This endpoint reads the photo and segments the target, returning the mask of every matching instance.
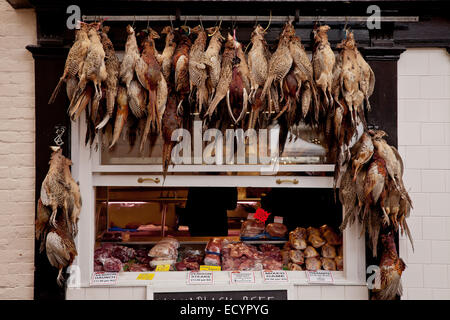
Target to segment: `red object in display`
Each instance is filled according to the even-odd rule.
[[[255,213],[254,216],[254,218],[264,223],[266,222],[270,214],[266,211],[260,208],[258,208]]]

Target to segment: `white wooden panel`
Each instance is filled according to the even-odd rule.
[[[232,176],[224,175],[218,176],[214,175],[202,176],[183,175],[167,176],[165,180],[162,175],[117,175],[93,174],[93,186],[109,186],[122,187],[126,186],[135,187],[185,187],[189,186],[194,187],[270,187],[297,188],[331,188],[333,183],[333,177],[289,176]],[[161,181],[158,184],[153,181],[146,181],[142,183],[137,182],[139,178],[157,178]],[[285,180],[280,185],[276,182],[278,179]],[[299,182],[296,184],[292,183],[295,179]]]
[[[168,173],[175,172],[183,172],[187,173],[192,172],[269,172],[274,171],[273,166],[255,165],[176,165],[174,166],[170,165],[168,169]],[[158,173],[162,172],[162,165],[96,165],[94,160],[93,172],[107,172],[111,173],[118,172],[124,173],[125,172],[149,172]],[[319,164],[315,165],[301,164],[296,165],[281,165],[275,169],[279,172],[334,172],[334,164]]]

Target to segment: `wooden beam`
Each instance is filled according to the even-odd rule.
[[[8,3],[15,9],[19,9],[32,8],[32,7],[31,3],[27,0],[7,0]]]

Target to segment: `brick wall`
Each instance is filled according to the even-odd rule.
[[[410,191],[414,207],[409,222],[415,241],[415,252],[403,237],[400,241],[400,254],[407,264],[407,268],[404,274],[404,299],[450,299],[450,56],[445,49],[409,49],[400,56],[398,67],[399,124],[398,128],[399,148],[405,164],[405,182]]]
[[[34,120],[35,116],[34,107],[34,63],[31,55],[25,48],[26,44],[36,44],[36,37],[35,14],[33,10],[15,10],[5,1],[0,1],[0,156],[0,299],[33,299],[34,247],[34,219],[35,159],[34,155],[35,127]]]

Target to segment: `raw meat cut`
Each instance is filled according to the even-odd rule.
[[[321,249],[322,255],[322,257],[327,258],[335,258],[336,256],[336,252],[335,248],[331,245],[327,243],[328,244],[323,245]]]
[[[178,240],[172,237],[164,237],[166,238],[162,238],[158,243],[163,244],[168,244],[172,245],[175,249],[178,249],[180,246],[180,244]]]
[[[117,246],[112,252],[112,256],[115,258],[119,259],[120,261],[124,263],[134,258],[135,258],[136,253],[134,249],[132,248],[127,247],[123,246]]]
[[[220,254],[225,243],[224,244],[224,239],[220,238],[211,238],[208,243],[205,249],[205,252],[208,253],[212,253],[212,252]]]
[[[307,234],[308,238],[312,235],[314,235],[320,237],[321,235],[320,230],[316,228],[312,227],[308,227],[307,230]]]
[[[304,253],[300,250],[290,250],[289,257],[291,262],[295,263],[296,264],[303,264],[304,262]]]
[[[291,271],[303,271],[302,267],[300,265],[293,263],[289,263],[287,266],[287,268]]]
[[[336,271],[336,263],[334,259],[328,258],[322,258],[321,260],[323,269],[325,270],[332,271]]]
[[[309,246],[305,249],[304,254],[306,258],[309,258],[318,257],[319,255],[319,254],[315,249],[314,247],[310,246]]]
[[[266,228],[266,232],[272,237],[276,237],[281,238],[285,237],[285,236],[287,232],[287,228],[284,224],[280,223],[269,223]]]
[[[94,266],[94,271],[97,272],[104,271],[103,266],[104,265],[95,263]]]
[[[263,269],[266,270],[281,270],[282,268],[282,262],[275,259],[271,257],[267,257],[262,261]]]
[[[319,248],[326,243],[324,239],[319,236],[318,236],[315,234],[310,234],[309,238],[308,236],[308,241],[313,247],[318,248]]]
[[[220,266],[221,264],[221,262],[220,255],[212,254],[206,254],[204,259],[204,263],[205,265],[214,266]]]
[[[305,249],[307,247],[306,238],[306,231],[304,228],[298,227],[295,230],[290,232],[289,237],[289,242],[290,244],[294,249],[301,250]]]
[[[103,264],[103,267],[104,271],[111,272],[118,272],[122,270],[122,263],[119,259],[112,257],[108,258],[106,258]]]
[[[283,265],[285,265],[289,263],[290,257],[289,259],[290,254],[290,250],[284,249],[280,251],[281,256]]]
[[[307,270],[312,271],[316,271],[321,269],[322,264],[319,258],[317,257],[310,257],[312,258],[308,258],[305,260],[306,268]]]
[[[177,249],[179,246],[179,242],[174,238],[167,237],[160,240],[150,251],[148,255],[151,257],[156,258],[162,258],[170,260],[176,260],[178,256],[178,252]]]
[[[322,238],[324,238],[328,244],[335,246],[336,245],[340,245],[342,244],[342,240],[340,236],[336,234],[332,228],[326,225],[325,225],[320,228],[320,229],[322,236]]]
[[[259,235],[263,233],[265,228],[265,224],[258,220],[249,219],[251,220],[248,220],[244,221],[241,227],[241,231],[240,233],[241,237],[254,237]]]

